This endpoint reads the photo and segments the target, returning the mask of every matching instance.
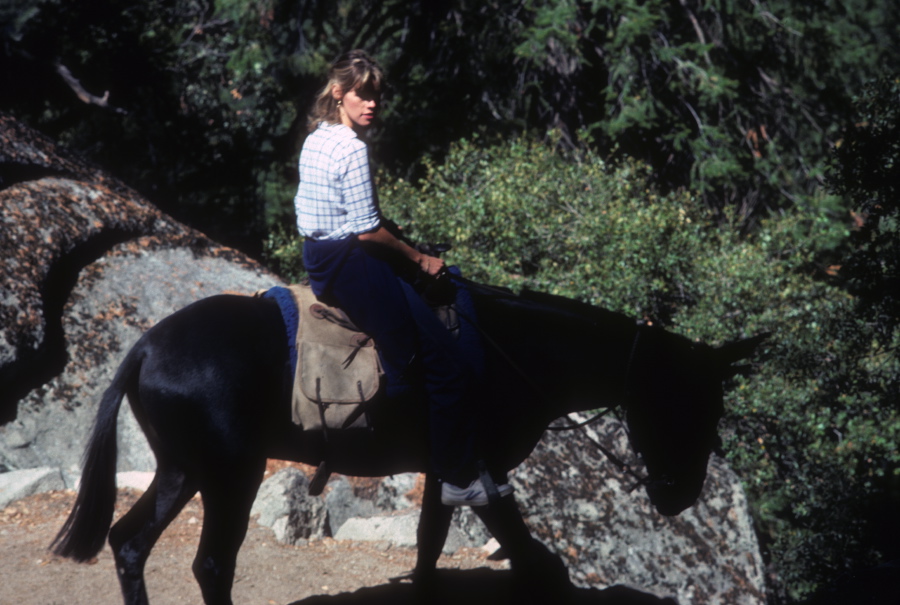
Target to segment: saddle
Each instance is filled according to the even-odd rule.
[[[354,325],[342,310],[325,304],[317,299],[307,282],[285,287],[276,287],[256,293],[259,297],[273,298],[279,305],[286,328],[294,375],[292,394],[292,420],[306,431],[323,431],[327,443],[329,431],[372,427],[367,411],[381,389],[384,374],[374,341]],[[454,296],[444,292],[426,300],[446,327],[458,338],[461,329]],[[309,494],[314,496],[322,493],[331,472],[326,455],[320,462],[308,488]]]
[[[292,392],[292,421],[306,430],[331,430],[360,429],[372,426],[367,411],[381,389],[384,374],[378,353],[372,338],[359,330],[341,309],[327,305],[318,300],[307,282],[283,288],[277,287],[256,295],[273,298],[279,303],[288,333],[294,377]],[[460,328],[455,304],[433,304],[436,315],[452,333],[457,334]]]

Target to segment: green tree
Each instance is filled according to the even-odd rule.
[[[861,298],[861,309],[867,317],[878,324],[884,340],[889,343],[900,322],[900,206],[900,81],[900,76],[890,76],[874,81],[865,87],[856,102],[856,119],[835,149],[830,181],[836,192],[848,198],[856,209],[858,226],[849,242],[853,249],[841,271],[841,277],[846,280],[850,289]]]
[[[0,15],[0,106],[110,170],[172,215],[227,243],[258,256],[267,226],[266,199],[290,196],[288,164],[295,153],[297,133],[290,130],[297,114],[295,88],[312,85],[304,79],[305,62],[296,66],[280,45],[291,20],[276,20],[273,2],[214,2],[203,0],[174,0],[170,2],[138,2],[134,0],[92,0],[86,4],[55,0],[5,0]],[[284,81],[295,87],[286,91]]]
[[[895,3],[839,2],[797,3],[775,0],[746,3],[723,0],[711,2],[618,2],[591,2],[594,29],[586,29],[582,55],[603,86],[598,135],[618,144],[625,153],[649,160],[663,185],[688,185],[700,192],[711,207],[735,207],[745,215],[758,211],[788,206],[804,199],[822,185],[823,160],[850,108],[849,92],[887,66],[899,64],[895,45],[891,41],[899,19]],[[884,15],[884,26],[874,15]]]
[[[884,69],[900,66],[895,40],[900,8],[889,0],[825,0],[800,4],[782,0],[679,2],[620,0],[430,0],[253,0],[172,0],[168,1],[92,0],[88,4],[45,0],[4,0],[0,8],[0,105],[102,163],[169,211],[231,243],[255,249],[272,226],[289,224],[296,155],[303,135],[303,116],[330,60],[351,47],[366,47],[386,66],[392,86],[384,116],[386,127],[374,133],[375,156],[393,173],[413,177],[424,153],[439,158],[455,140],[485,131],[508,137],[529,130],[558,133],[555,143],[569,148],[588,140],[608,158],[641,157],[662,191],[689,186],[713,209],[738,208],[743,218],[806,202],[823,183],[823,162],[850,110],[849,92]],[[55,68],[65,66],[95,101],[110,91],[107,106],[81,102]]]

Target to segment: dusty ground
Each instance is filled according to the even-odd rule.
[[[412,605],[416,602],[411,583],[392,583],[390,579],[408,573],[415,564],[413,549],[390,547],[384,544],[340,542],[328,539],[293,548],[276,542],[270,529],[252,523],[239,555],[237,576],[233,592],[234,603],[247,605]],[[75,499],[74,491],[57,491],[20,500],[0,512],[0,605],[118,605],[122,603],[110,550],[106,546],[94,562],[81,565],[53,555],[46,549],[64,522]],[[486,552],[471,549],[441,559],[438,592],[428,600],[429,605],[546,605],[678,605],[626,587],[614,587],[606,589],[554,588],[552,595],[528,599],[532,594],[518,591],[504,562],[488,561]],[[202,522],[202,505],[195,498],[162,536],[147,564],[146,577],[150,601],[155,605],[203,602],[190,570]],[[140,493],[132,490],[120,490],[116,515],[124,513]]]
[[[233,595],[236,603],[252,605],[297,605],[314,595],[334,595],[387,584],[390,578],[406,574],[415,564],[414,550],[378,544],[339,542],[328,539],[297,547],[276,543],[271,530],[252,523],[240,553]],[[34,496],[17,502],[0,512],[0,604],[81,605],[118,605],[122,602],[110,550],[107,546],[92,564],[79,564],[54,556],[46,549],[64,521],[74,501],[75,491],[60,491]],[[151,602],[160,604],[201,603],[200,592],[190,570],[201,527],[203,505],[195,498],[163,535],[148,562],[146,576]],[[441,568],[472,569],[482,567],[499,567],[503,564],[486,561],[486,553],[472,549],[440,560]],[[117,516],[123,513],[135,500],[139,492],[121,489],[117,504]],[[392,590],[409,590],[407,585],[392,585]]]
[[[347,542],[325,539],[294,547],[277,542],[272,531],[251,521],[247,537],[239,553],[237,573],[232,595],[238,605],[419,605],[409,581],[391,581],[409,573],[415,565],[415,550],[382,543]],[[122,601],[110,548],[106,546],[94,561],[83,565],[55,556],[47,549],[68,516],[77,492],[66,490],[36,495],[16,502],[0,511],[0,605],[120,605]],[[535,586],[512,583],[507,561],[488,560],[488,550],[464,549],[451,556],[443,556],[438,563],[440,571],[436,592],[426,602],[433,605],[678,605],[626,587],[613,587],[603,590],[553,586],[548,594],[535,592]],[[199,588],[192,575],[191,566],[200,537],[203,515],[201,499],[195,496],[163,534],[148,561],[145,574],[150,602],[155,605],[202,604]],[[133,505],[142,492],[132,489],[119,489],[116,505],[116,520]],[[269,460],[267,476],[289,464],[311,473],[311,467]],[[357,490],[375,489],[370,480],[355,479]],[[415,502],[421,495],[420,485],[406,496]]]

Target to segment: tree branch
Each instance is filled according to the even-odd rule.
[[[698,20],[690,8],[685,0],[679,0],[682,7],[686,12],[688,17],[691,22],[701,46],[706,46],[707,42],[702,28]],[[704,50],[703,55],[704,59],[708,67],[712,67],[712,62],[708,53]]]
[[[81,101],[85,103],[99,106],[121,114],[127,113],[123,109],[110,106],[108,102],[109,95],[109,91],[105,91],[103,97],[98,97],[88,92],[81,84],[79,80],[75,78],[67,67],[57,62],[56,70],[66,83],[75,93]]]

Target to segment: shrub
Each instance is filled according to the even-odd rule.
[[[426,176],[418,186],[398,179],[382,189],[382,205],[400,222],[406,224],[412,237],[430,242],[449,241],[454,246],[447,258],[475,279],[517,289],[528,288],[576,298],[633,315],[655,318],[667,316],[677,302],[685,302],[688,295],[683,286],[692,280],[692,264],[685,252],[702,246],[707,237],[707,211],[687,194],[661,197],[645,183],[649,172],[645,166],[630,160],[611,167],[593,153],[561,154],[551,145],[520,139],[504,144],[486,147],[478,141],[459,141],[441,166],[426,161]]]

